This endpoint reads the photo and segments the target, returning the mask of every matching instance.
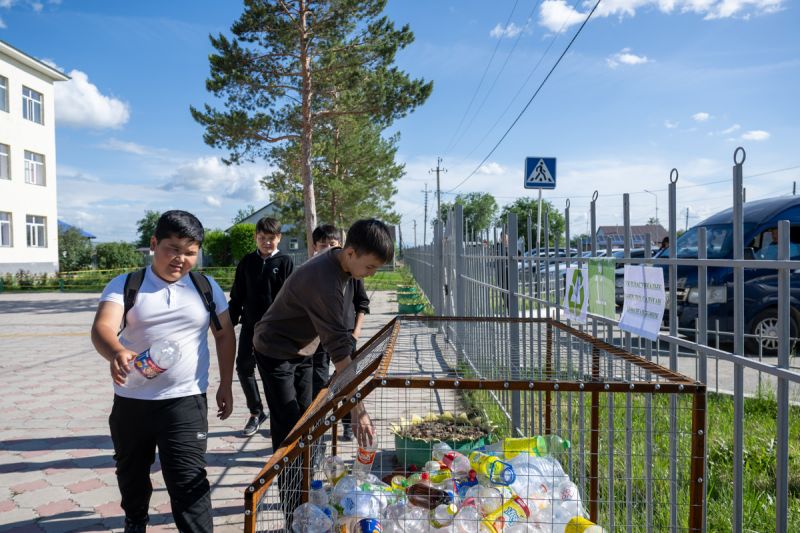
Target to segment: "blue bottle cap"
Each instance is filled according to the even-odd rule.
[[[320,480],[313,480],[311,484],[311,489],[314,490],[318,490],[323,488],[323,482]]]

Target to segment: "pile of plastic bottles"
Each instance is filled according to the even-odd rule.
[[[578,488],[564,471],[557,456],[569,447],[569,442],[555,435],[526,438],[509,438],[464,456],[441,441],[434,445],[431,459],[421,471],[407,475],[395,475],[384,482],[370,472],[375,455],[375,449],[359,449],[350,474],[341,458],[334,456],[325,458],[324,471],[327,482],[313,481],[307,503],[300,505],[293,513],[292,530],[299,533],[365,533],[388,532],[427,533],[600,533],[604,530],[587,519]]]

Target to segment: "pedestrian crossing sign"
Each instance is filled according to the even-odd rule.
[[[540,157],[527,157],[525,161],[525,168],[524,187],[527,189],[555,189],[556,185],[556,158]]]

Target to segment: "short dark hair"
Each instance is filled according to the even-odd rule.
[[[359,255],[366,254],[373,254],[385,263],[390,262],[394,256],[394,244],[389,228],[381,221],[374,219],[363,219],[355,222],[348,230],[345,246],[354,249]]]
[[[339,233],[337,229],[334,225],[330,224],[323,224],[314,229],[312,233],[312,240],[314,244],[316,244],[324,240],[326,241],[333,240],[340,240]]]
[[[163,213],[158,220],[154,234],[158,243],[163,239],[172,237],[183,238],[187,238],[201,245],[204,239],[204,229],[198,218],[189,212],[181,210],[171,210]]]
[[[281,235],[281,226],[280,222],[276,219],[271,217],[262,217],[256,224],[256,233],[263,233],[277,235]]]

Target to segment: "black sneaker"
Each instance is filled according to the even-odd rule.
[[[261,424],[262,424],[268,419],[268,415],[262,412],[258,416],[254,415],[251,415],[242,431],[242,436],[250,436],[256,433],[259,429]]]
[[[149,520],[149,516],[142,521],[135,522],[128,518],[125,519],[124,533],[146,533],[146,527]]]
[[[343,431],[342,438],[341,436],[342,441],[348,441],[346,442],[352,441],[353,437],[353,433],[352,429],[351,424],[345,423],[343,425]]]

